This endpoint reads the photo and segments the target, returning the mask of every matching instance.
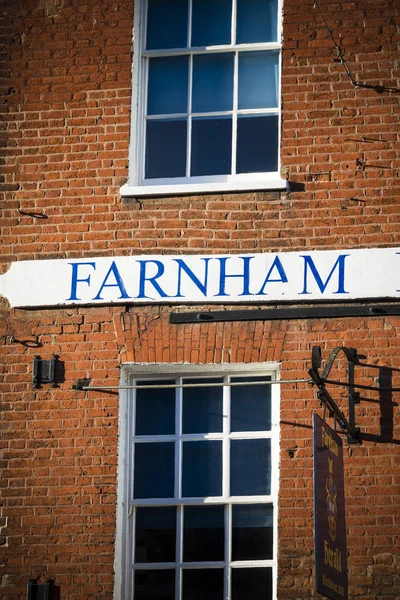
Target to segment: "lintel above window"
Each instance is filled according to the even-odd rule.
[[[279,175],[280,89],[280,35],[279,0],[135,0],[135,38],[132,122],[129,181],[121,190],[121,195],[146,195],[192,193],[257,189],[285,189],[285,182]]]

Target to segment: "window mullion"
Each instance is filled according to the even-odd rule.
[[[188,0],[188,28],[187,43],[187,47],[190,48],[192,44],[191,42],[192,38],[192,13],[193,15],[192,6],[192,0]]]
[[[147,139],[147,113],[148,91],[149,67],[150,59],[144,56],[147,43],[147,32],[148,10],[148,0],[144,3],[146,7],[141,16],[143,20],[141,30],[137,33],[140,36],[139,41],[142,52],[142,57],[138,59],[141,63],[139,73],[141,80],[139,84],[143,90],[143,94],[141,106],[139,107],[139,117],[141,125],[143,137],[139,135],[139,139],[143,139],[143,150],[138,155],[139,159],[138,170],[142,183],[146,178],[146,165]]]
[[[181,567],[183,560],[183,505],[177,507],[177,514],[176,547],[176,555],[175,586],[175,596],[176,600],[180,600],[182,593],[182,567]]]
[[[133,573],[133,576],[127,578],[128,594],[133,594],[134,580],[135,544],[131,540],[135,540],[136,510],[132,510],[132,506],[134,493],[134,473],[135,445],[134,441],[136,417],[136,398],[137,390],[130,390],[128,393],[129,400],[128,409],[128,438],[129,442],[128,447],[128,495],[129,501],[125,509],[128,513],[127,519],[126,538],[126,544],[127,550],[125,558],[125,567],[127,573]],[[132,381],[132,384],[137,382]]]
[[[182,456],[183,452],[182,443],[182,423],[183,401],[183,388],[176,388],[175,403],[175,431],[176,435],[175,452],[175,499],[179,503],[182,496]],[[181,571],[182,555],[183,533],[183,506],[177,504],[176,525],[176,556],[175,579],[175,599],[180,600],[181,596],[182,576]],[[182,378],[178,378],[175,383],[182,384]]]
[[[221,45],[187,48],[156,49],[154,50],[144,50],[141,55],[145,58],[150,58],[168,56],[173,56],[186,55],[190,51],[195,55],[208,54],[212,53],[214,54],[225,53],[234,50],[236,46],[229,44],[221,44]],[[272,51],[281,49],[281,44],[277,42],[264,42],[259,43],[238,44],[237,48],[242,52],[251,52],[265,50]]]
[[[230,490],[230,442],[229,438],[230,428],[230,387],[224,385],[223,390],[223,442],[222,446],[223,466],[223,476],[222,495],[225,499],[229,496]],[[228,383],[229,377],[224,377],[224,383]]]
[[[189,54],[189,66],[188,89],[188,108],[187,127],[187,131],[186,168],[186,177],[190,177],[191,167],[191,150],[192,128],[192,100],[193,78],[193,54]]]
[[[183,451],[182,444],[182,421],[183,389],[179,387],[176,388],[175,405],[175,433],[176,437],[175,442],[175,479],[174,496],[177,501],[181,499],[182,495],[182,455]],[[175,383],[182,384],[182,378],[179,378]]]
[[[230,496],[230,446],[231,412],[231,386],[223,386],[223,455],[224,477],[223,496],[226,498]],[[230,600],[231,596],[231,571],[230,567],[231,557],[231,504],[225,505],[225,554],[224,599]],[[229,383],[230,377],[225,377],[223,382]]]
[[[132,390],[132,395],[130,396],[132,401],[129,409],[131,412],[131,422],[129,430],[129,435],[131,442],[132,446],[132,450],[130,453],[129,476],[129,505],[131,506],[134,501],[134,491],[135,479],[134,466],[136,445],[135,442],[136,420],[136,402],[137,390]],[[137,383],[133,380],[133,384]],[[130,510],[129,506],[127,509]]]
[[[239,54],[236,50],[234,60],[234,77],[233,104],[232,127],[232,157],[231,172],[234,176],[236,173],[236,166],[237,144],[237,120],[238,98],[238,68]]]
[[[232,558],[232,507],[230,504],[225,507],[225,566],[224,589],[224,596],[227,600],[231,600],[231,568],[230,566]]]
[[[232,13],[231,34],[231,43],[236,46],[236,28],[237,10],[236,3],[237,5],[237,0],[232,0]]]
[[[140,157],[139,171],[142,182],[145,180],[145,161],[147,141],[147,112],[148,90],[149,65],[150,59],[146,58],[142,58],[141,80],[142,78],[141,84],[143,91],[143,103],[138,109],[140,112],[140,122],[142,123],[143,131],[143,151],[137,155]]]
[[[132,80],[132,107],[137,113],[137,119],[132,122],[131,138],[133,142],[131,145],[130,158],[130,162],[135,165],[135,173],[133,179],[137,185],[142,185],[144,178],[144,152],[146,132],[146,123],[144,113],[145,100],[144,98],[147,94],[147,81],[145,75],[146,68],[144,55],[145,47],[145,34],[147,26],[147,2],[141,3],[137,2],[135,5],[135,18],[139,24],[138,30],[135,36],[135,50],[133,54],[133,71],[136,75]],[[133,178],[130,170],[129,179]]]
[[[237,119],[238,97],[238,51],[235,51],[234,68],[233,110],[232,119],[232,147],[231,170],[232,175],[236,175],[237,151]],[[231,38],[232,44],[236,46],[237,14],[237,0],[232,0],[232,27]]]

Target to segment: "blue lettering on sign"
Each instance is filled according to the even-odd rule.
[[[145,286],[146,282],[150,283],[161,297],[169,297],[164,291],[156,280],[163,275],[164,271],[164,266],[162,262],[157,260],[138,260],[140,265],[139,282],[139,294],[135,298],[151,298],[145,294]],[[149,263],[155,264],[157,267],[157,273],[151,277],[147,277],[146,272],[146,268]]]
[[[250,275],[249,270],[250,262],[254,257],[239,257],[243,262],[243,273],[235,274],[226,274],[226,264],[229,259],[230,261],[232,257],[215,258],[220,262],[220,283],[219,290],[218,294],[215,294],[216,297],[221,296],[227,296],[229,295],[225,290],[226,279],[229,277],[232,278],[239,278],[243,279],[243,290],[240,296],[248,295],[252,295],[249,290]]]
[[[139,264],[137,295],[134,299],[144,299],[155,300],[165,298],[183,298],[187,296],[186,287],[189,283],[192,290],[196,289],[205,299],[214,292],[210,290],[210,264],[218,260],[219,271],[216,281],[211,283],[217,286],[213,297],[268,296],[268,284],[286,284],[290,282],[280,257],[276,255],[266,270],[258,269],[252,261],[256,256],[198,257],[198,262],[193,263],[194,267],[187,264],[185,258],[169,258],[169,263],[165,263],[166,258],[135,260]],[[88,295],[92,301],[104,300],[103,296],[107,288],[116,288],[115,297],[119,300],[127,300],[131,299],[115,261],[112,262],[99,288],[95,297],[91,291],[93,271],[99,271],[97,261],[71,262],[71,281],[70,296],[65,300],[74,302],[89,301]],[[297,255],[304,260],[302,288],[298,295],[313,295],[316,288],[323,296],[329,285],[330,293],[337,294],[348,294],[345,277],[347,264],[346,259],[351,254],[342,254],[335,257],[335,261],[328,274],[321,276],[320,267],[316,265],[311,255]],[[229,285],[229,280],[236,280],[239,288],[237,293],[232,289]],[[169,295],[164,288],[165,281],[169,291],[172,285],[176,291],[176,295]]]
[[[77,287],[78,283],[87,283],[88,286],[90,286],[90,274],[85,278],[78,278],[78,268],[82,266],[87,265],[91,267],[95,270],[97,265],[93,262],[76,262],[74,263],[68,263],[72,266],[71,283],[71,290],[70,297],[66,299],[69,300],[77,301],[81,299],[77,297]]]
[[[182,271],[188,276],[205,297],[207,295],[208,273],[208,267],[210,258],[201,258],[200,260],[204,261],[204,272],[203,283],[200,280],[186,264],[183,259],[173,259],[178,265],[178,274],[177,289],[177,293],[175,297],[184,297],[181,293],[181,289]]]
[[[347,294],[344,287],[345,283],[345,260],[348,254],[339,256],[325,282],[323,282],[311,257],[307,255],[300,256],[304,259],[304,284],[303,291],[298,294],[311,294],[307,289],[308,279],[307,281],[308,267],[311,272],[321,292],[323,294],[336,268],[338,268],[338,290],[333,294]]]
[[[260,290],[256,295],[268,295],[264,291],[265,286],[270,282],[276,282],[287,283],[288,279],[282,264],[278,256],[276,256],[270,269],[269,270],[267,275]],[[274,279],[270,278],[272,273],[275,268],[278,272],[280,278]]]
[[[115,263],[115,261],[113,261],[96,296],[92,300],[102,300],[101,294],[104,288],[109,287],[118,287],[121,295],[120,294],[119,299],[127,299],[132,298],[127,293],[122,279]],[[106,283],[111,275],[113,275],[116,283]]]

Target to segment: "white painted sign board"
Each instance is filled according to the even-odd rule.
[[[0,276],[0,295],[7,299],[11,307],[44,307],[74,305],[168,303],[265,303],[335,301],[400,298],[400,248],[371,249],[220,255],[150,255],[27,261],[14,262],[6,273]]]

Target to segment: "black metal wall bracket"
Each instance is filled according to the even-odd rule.
[[[325,304],[309,306],[281,306],[274,308],[221,310],[217,310],[192,312],[172,312],[170,315],[170,322],[175,324],[196,323],[263,320],[310,319],[366,316],[375,317],[400,314],[400,304],[398,303],[376,304],[377,305],[353,303],[338,305],[325,305]]]
[[[40,387],[42,383],[49,383],[52,387],[56,387],[56,371],[58,356],[54,354],[50,360],[42,360],[41,356],[35,355],[34,359],[33,368],[32,384],[34,389],[36,389]]]
[[[360,431],[355,422],[355,405],[360,402],[360,394],[355,391],[355,379],[354,368],[358,361],[358,357],[357,350],[353,348],[337,347],[332,351],[325,365],[325,367],[321,375],[318,373],[322,363],[321,350],[319,346],[312,347],[312,368],[308,370],[309,375],[318,388],[317,396],[320,401],[327,409],[331,417],[335,417],[341,429],[347,431],[347,439],[349,444],[361,444]],[[340,351],[344,353],[347,359],[348,367],[348,379],[347,383],[333,381],[327,379],[336,358]],[[335,385],[345,385],[348,389],[348,420],[345,416],[326,388],[327,383]]]
[[[75,384],[73,384],[72,389],[76,390],[81,391],[86,387],[88,387],[90,384],[91,379],[89,378],[85,378],[81,379],[77,379]]]

